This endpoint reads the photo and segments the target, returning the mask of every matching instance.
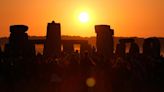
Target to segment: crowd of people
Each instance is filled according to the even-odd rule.
[[[102,56],[97,54],[96,51],[81,53],[77,52],[68,53],[62,52],[61,56],[56,58],[45,58],[42,54],[38,53],[35,57],[27,57],[25,58],[20,56],[14,57],[9,56],[0,49],[0,92],[164,92],[163,84],[164,86],[164,57],[160,56],[152,56],[142,53],[137,53],[135,54],[131,53],[137,51],[131,51],[132,49],[127,53],[123,56],[117,52],[112,56],[114,58],[106,59]]]

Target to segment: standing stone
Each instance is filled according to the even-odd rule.
[[[124,58],[125,56],[125,46],[126,48],[125,43],[119,43],[116,45],[116,49],[115,54],[117,58],[120,57]]]
[[[134,56],[138,56],[140,54],[139,45],[138,47],[137,43],[133,42],[131,42],[130,50],[129,51],[129,55]]]
[[[161,47],[160,46],[160,42],[158,38],[155,38],[151,37],[153,38],[148,38],[144,40],[143,49],[143,54],[147,56],[154,57],[160,57],[160,53]]]
[[[64,44],[63,42],[63,52],[69,53],[73,53],[74,52],[74,48],[73,44],[68,41],[67,40]]]
[[[11,25],[10,28],[10,34],[9,41],[5,46],[5,52],[10,58],[12,58],[10,57],[15,58],[19,60],[24,59],[27,61],[31,61],[31,60],[35,55],[35,48],[33,44],[32,45],[28,39],[28,34],[26,32],[28,29],[29,28],[25,25]]]
[[[105,25],[96,25],[95,28],[96,34],[97,32],[96,44],[97,48],[97,52],[98,54],[106,59],[111,59],[113,56],[114,44],[113,40],[114,30],[109,27],[111,26]]]
[[[47,33],[46,40],[44,47],[44,52],[43,52],[45,57],[48,58],[55,58],[60,56],[61,52],[61,31],[60,24],[59,23],[55,23],[53,20],[52,23],[48,23],[47,29]]]

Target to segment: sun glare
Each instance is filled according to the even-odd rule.
[[[87,12],[82,12],[81,14],[80,12],[79,18],[80,22],[85,23],[89,21],[89,16]]]
[[[96,83],[95,79],[91,77],[86,80],[86,85],[89,87],[94,87]]]

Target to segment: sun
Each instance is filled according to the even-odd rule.
[[[85,23],[89,21],[89,16],[87,12],[81,12],[79,15],[79,21],[83,23]]]

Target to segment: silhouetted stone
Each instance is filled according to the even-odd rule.
[[[103,55],[97,55],[96,48],[91,49],[91,46],[89,45],[87,40],[62,40],[61,42],[66,48],[69,53],[64,53],[58,58],[52,58],[44,60],[44,56],[39,52],[35,58],[35,64],[26,61],[34,62],[32,59],[35,53],[34,44],[43,44],[46,42],[45,39],[33,40],[28,41],[28,36],[26,32],[29,27],[22,25],[15,25],[10,27],[10,32],[11,32],[8,43],[5,46],[5,53],[2,52],[3,58],[0,64],[0,92],[63,92],[163,92],[164,74],[164,58],[160,57],[160,41],[156,38],[151,38],[145,39],[143,46],[144,52],[143,50],[144,55],[139,55],[139,48],[134,39],[130,38],[126,39],[120,39],[117,45],[116,50],[116,58],[114,58],[109,62],[105,62],[112,52],[113,55],[113,51],[108,49],[113,49],[113,47],[109,45],[113,44],[113,36],[111,31],[109,32],[110,27],[105,25],[97,28],[98,32],[97,31],[98,37],[97,42],[99,49],[98,53]],[[54,45],[48,47],[50,52],[49,54],[55,53],[59,55],[59,53],[51,51],[51,49],[54,49],[56,45],[50,43],[55,40],[51,37],[57,35],[50,35],[47,40],[50,42],[48,45]],[[73,47],[74,43],[80,45],[80,55],[77,51],[73,53]],[[126,45],[130,44],[130,48],[129,53],[125,53]],[[0,55],[2,49],[0,46]],[[54,44],[62,45],[58,43],[58,42]],[[92,51],[91,55],[88,51]],[[46,64],[45,61],[49,61]],[[104,56],[106,59],[105,61]]]
[[[62,40],[63,47],[63,51],[69,53],[67,52],[71,53],[69,52],[74,52],[74,44],[79,44],[80,46],[80,52],[81,54],[85,52],[87,49],[87,51],[91,51],[91,49],[90,45],[89,45],[87,40]]]
[[[143,54],[149,56],[156,57],[160,57],[160,48],[161,50],[160,45],[160,41],[156,38],[148,38],[144,40],[143,49]]]
[[[71,53],[74,52],[74,48],[72,43],[66,42],[64,43],[63,44],[63,52]]]
[[[25,33],[28,29],[28,27],[24,25],[14,25],[10,26],[10,32],[13,33],[13,32],[16,33]]]
[[[114,30],[109,27],[111,26],[105,25],[96,25],[95,28],[96,33],[97,33],[96,43],[97,49],[97,53],[100,55],[104,55],[102,56],[106,59],[111,59],[113,55],[113,50],[114,50],[113,46],[114,42],[113,41]]]
[[[61,40],[61,44],[63,45],[63,52],[68,52],[66,53],[70,52],[74,52],[74,44],[79,44],[80,46],[80,53],[84,53],[86,50],[90,52],[91,52],[91,45],[87,43],[89,42],[86,40]],[[45,39],[41,39],[35,40],[31,39],[30,42],[34,44],[45,44],[46,42],[46,40]],[[44,53],[45,51],[46,47],[45,49],[44,47]]]
[[[122,43],[132,43],[136,41],[132,38],[127,38],[125,39],[120,39],[119,42]]]
[[[89,51],[87,52],[90,53],[92,49],[91,50],[91,45],[88,44],[88,42],[84,42],[80,44],[80,50],[81,56],[84,52],[85,54],[85,51]]]
[[[94,66],[94,62],[93,61],[89,55],[88,51],[85,51],[83,54],[85,55],[82,55],[80,63],[81,65],[82,71],[83,69],[84,75],[82,76],[88,76],[88,75],[91,71],[92,67]]]
[[[20,58],[21,56],[22,60],[24,58],[29,58],[29,57],[31,58],[35,56],[35,48],[33,44],[32,45],[28,39],[28,35],[29,34],[25,33],[28,29],[28,27],[24,25],[12,25],[11,27],[10,25],[10,30],[11,34],[10,32],[9,42],[10,43],[6,44],[5,50],[5,54],[6,52],[9,56],[14,57],[18,57]]]
[[[134,42],[132,42],[130,47],[129,54],[129,55],[134,56],[135,56],[139,55],[140,51],[139,53],[140,49],[139,51],[139,46]]]
[[[125,39],[121,39],[119,40],[119,44],[117,44],[116,49],[116,53],[115,53],[117,57],[120,57],[125,58],[126,54],[126,44],[129,43],[130,43],[130,48],[128,54],[133,55],[138,55],[139,53],[139,48],[137,44],[136,44],[134,39],[132,38],[127,38]]]
[[[43,53],[46,58],[50,57],[53,58],[59,57],[61,53],[61,33],[60,24],[59,23],[55,23],[53,20],[52,23],[48,23],[47,28],[47,33],[46,40],[44,48],[44,52]]]
[[[120,43],[116,45],[116,49],[115,54],[117,58],[120,57],[125,57],[125,46],[126,48],[125,43]]]

